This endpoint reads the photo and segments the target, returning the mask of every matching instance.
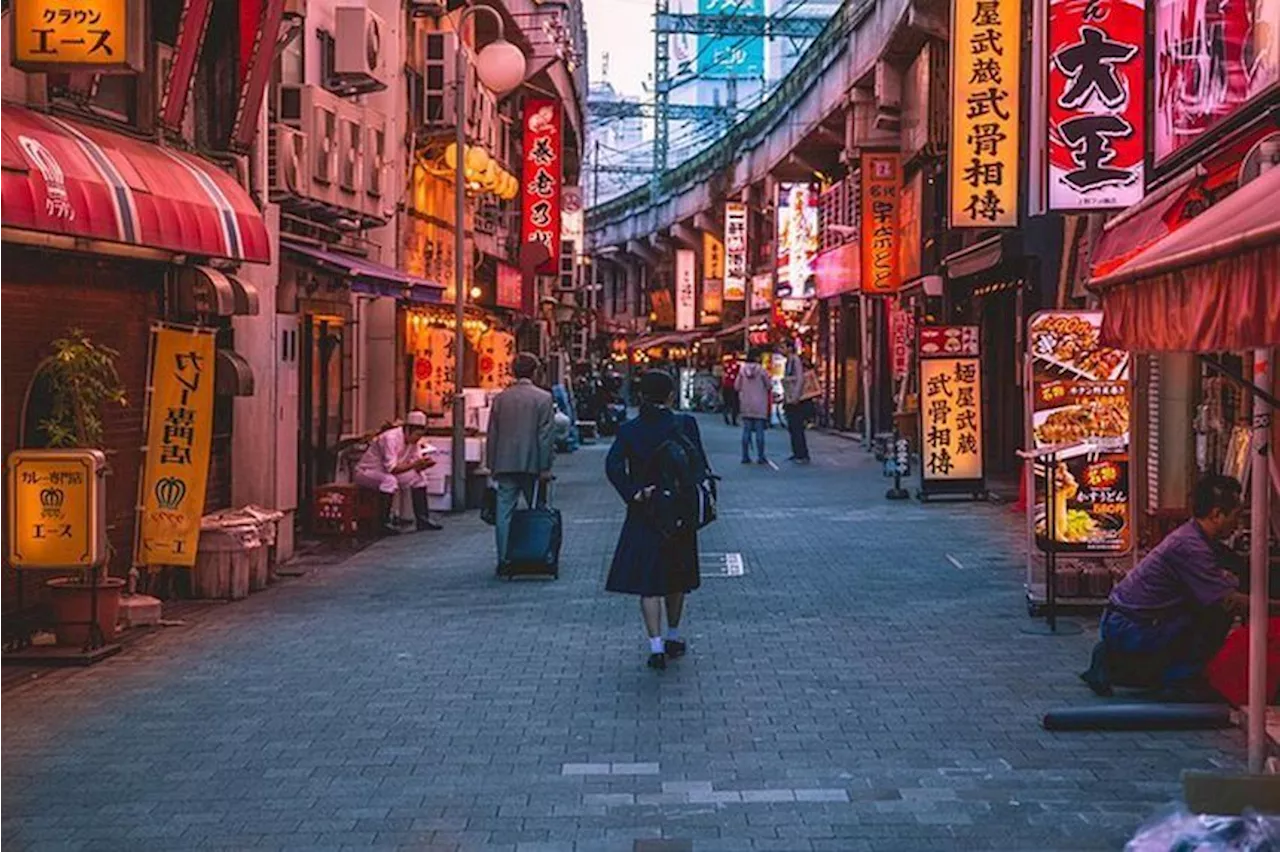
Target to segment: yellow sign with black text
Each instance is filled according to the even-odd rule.
[[[214,378],[216,353],[214,332],[200,329],[160,326],[153,328],[152,388],[136,562],[143,565],[193,566],[195,562],[208,479],[214,416]]]
[[[17,450],[8,457],[7,515],[8,561],[14,568],[89,568],[102,564],[106,558],[105,517],[105,455],[99,450],[76,449],[72,450]]]
[[[715,234],[708,231],[703,231],[703,245],[704,279],[712,279],[723,280],[725,276],[725,246],[723,241]]]
[[[1016,227],[1018,223],[1019,155],[1020,111],[1019,107],[1021,6],[1018,0],[952,0],[950,141],[948,152],[949,226],[960,228]]]
[[[95,71],[142,71],[142,26],[139,11],[143,8],[137,0],[16,0],[11,9],[12,65],[28,71],[72,70]]]

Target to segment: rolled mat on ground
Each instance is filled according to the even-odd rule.
[[[1228,705],[1204,704],[1130,703],[1056,709],[1045,714],[1041,723],[1046,730],[1184,730],[1226,728],[1232,726],[1231,709]]]

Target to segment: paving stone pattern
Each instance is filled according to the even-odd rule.
[[[1181,769],[1239,765],[1237,733],[1049,734],[1037,722],[1047,707],[1094,701],[1077,681],[1092,639],[1027,637],[1021,586],[1021,524],[1005,505],[888,503],[876,462],[851,442],[815,434],[813,466],[739,466],[736,431],[706,418],[703,430],[724,475],[721,520],[702,537],[707,552],[742,553],[745,574],[708,580],[690,600],[685,627],[691,653],[660,673],[649,670],[636,601],[602,591],[622,507],[603,480],[603,444],[560,458],[557,501],[566,516],[562,579],[499,581],[492,576],[491,532],[474,516],[446,519],[447,531],[392,539],[235,605],[221,606],[188,630],[159,633],[100,666],[7,691],[3,716],[3,843],[6,850],[375,849],[564,851],[569,850],[1116,850],[1149,815],[1177,796]],[[769,448],[780,458],[784,435],[773,429]]]

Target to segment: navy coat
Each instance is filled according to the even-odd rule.
[[[667,408],[644,407],[640,416],[621,425],[606,460],[606,470],[609,480],[627,505],[627,514],[614,555],[606,586],[606,590],[649,597],[692,591],[700,585],[696,529],[665,539],[643,507],[633,503],[634,496],[650,483],[645,481],[645,473],[650,459],[659,446],[679,427],[702,450],[700,434],[696,420],[691,416],[674,413]]]

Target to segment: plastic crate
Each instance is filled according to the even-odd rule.
[[[312,512],[312,526],[315,533],[321,535],[358,536],[376,526],[378,515],[378,494],[370,489],[364,489],[352,484],[330,484],[321,486],[316,489]]]

